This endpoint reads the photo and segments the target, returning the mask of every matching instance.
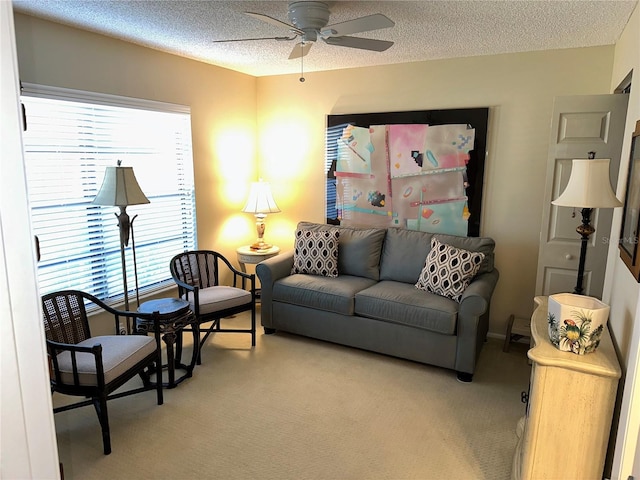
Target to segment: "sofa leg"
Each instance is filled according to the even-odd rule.
[[[462,372],[456,372],[458,381],[462,382],[463,383],[467,383],[472,382],[473,376],[473,374]]]
[[[264,332],[266,335],[270,335],[275,333],[276,331],[276,329],[267,327],[264,327]]]

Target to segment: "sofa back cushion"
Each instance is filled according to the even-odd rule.
[[[339,231],[338,244],[338,267],[339,275],[350,275],[379,280],[380,273],[379,268],[382,247],[385,236],[386,228],[366,228],[348,227],[307,222],[299,222],[297,228],[304,230],[318,231],[335,230]]]
[[[415,284],[420,275],[431,247],[431,240],[433,236],[443,243],[474,252],[482,252],[485,257],[477,274],[493,271],[494,265],[494,253],[495,243],[493,239],[486,237],[463,237],[441,234],[435,234],[398,228],[388,228],[386,233],[380,266],[380,280],[392,280]]]

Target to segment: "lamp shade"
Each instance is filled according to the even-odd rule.
[[[132,167],[107,167],[102,185],[97,195],[92,203],[97,205],[120,206],[136,205],[150,203],[148,199],[142,191],[137,181]]]
[[[572,162],[572,168],[569,180],[564,191],[557,199],[552,201],[552,204],[559,206],[587,208],[611,208],[623,206],[615,195],[610,184],[609,165],[610,159],[574,159]]]
[[[258,181],[260,182],[253,182],[251,185],[249,196],[247,201],[242,211],[247,213],[260,214],[264,214],[277,213],[281,211],[275,202],[272,195],[269,182]]]

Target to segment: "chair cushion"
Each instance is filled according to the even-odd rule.
[[[251,292],[243,289],[227,286],[215,286],[199,290],[199,314],[204,315],[244,305],[251,304],[252,300]],[[193,311],[195,311],[195,307],[193,295],[189,295],[188,300]]]
[[[485,256],[482,252],[472,252],[443,243],[433,237],[430,251],[426,258],[425,265],[416,284],[416,288],[444,296],[458,302],[474,276],[478,273]]]
[[[139,335],[112,335],[110,336],[99,336],[90,338],[78,343],[78,346],[92,347],[97,344],[101,344],[104,375],[106,385],[114,380],[156,350],[155,338]],[[94,354],[81,352],[76,354],[77,368],[79,375],[79,384],[85,386],[97,386],[97,378]],[[57,355],[59,369],[61,373],[62,381],[66,384],[74,385],[71,352],[65,351]]]

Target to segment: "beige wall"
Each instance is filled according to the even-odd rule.
[[[324,140],[323,136],[327,114],[353,113],[490,106],[490,116],[481,233],[496,240],[496,263],[502,275],[494,296],[490,331],[504,335],[505,323],[510,314],[527,317],[532,313],[550,122],[554,96],[609,93],[610,79],[614,50],[612,46],[445,60],[307,74],[305,83],[299,83],[297,75],[258,78],[258,127],[260,147],[277,137],[283,140],[270,149],[259,148],[259,157],[264,174],[274,185],[275,194],[283,213],[269,219],[270,239],[284,247],[292,247],[292,232],[297,220],[324,221]],[[295,139],[298,133],[309,140],[293,145],[287,139]],[[277,180],[279,171],[286,172],[282,181]]]
[[[613,220],[612,235],[614,241],[610,247],[607,274],[605,281],[604,299],[611,305],[609,326],[619,351],[623,374],[618,402],[619,408],[616,409],[617,427],[614,431],[615,437],[615,452],[613,458],[611,478],[626,479],[632,474],[636,477],[640,474],[639,470],[632,470],[635,458],[639,458],[640,409],[637,405],[640,400],[640,331],[637,324],[640,313],[639,297],[640,286],[620,259],[617,244],[621,225],[622,209],[616,209]],[[620,166],[620,178],[617,191],[618,198],[624,198],[628,173],[631,135],[640,116],[640,7],[636,8],[621,37],[616,44],[610,89],[614,91],[633,70],[632,85],[629,101],[625,135]]]
[[[640,7],[636,9],[623,34],[616,44],[612,77],[610,88],[613,92],[627,76],[630,72],[634,72],[632,80],[632,89],[630,95],[621,162],[620,179],[618,183],[617,196],[623,200],[626,189],[626,180],[628,175],[631,135],[635,128],[636,121],[640,120]],[[616,240],[610,248],[605,293],[611,303],[611,328],[623,359],[623,364],[627,363],[634,322],[634,318],[640,290],[638,284],[620,258]],[[614,214],[612,238],[618,240],[621,226],[622,209],[616,209]]]
[[[256,179],[255,135],[256,79],[250,76],[53,23],[15,13],[16,38],[20,78],[25,82],[147,99],[190,106],[192,117],[192,128],[197,214],[198,241],[201,248],[217,248],[234,259],[236,246],[254,238],[255,226],[252,218],[239,212],[247,196],[249,183]]]

